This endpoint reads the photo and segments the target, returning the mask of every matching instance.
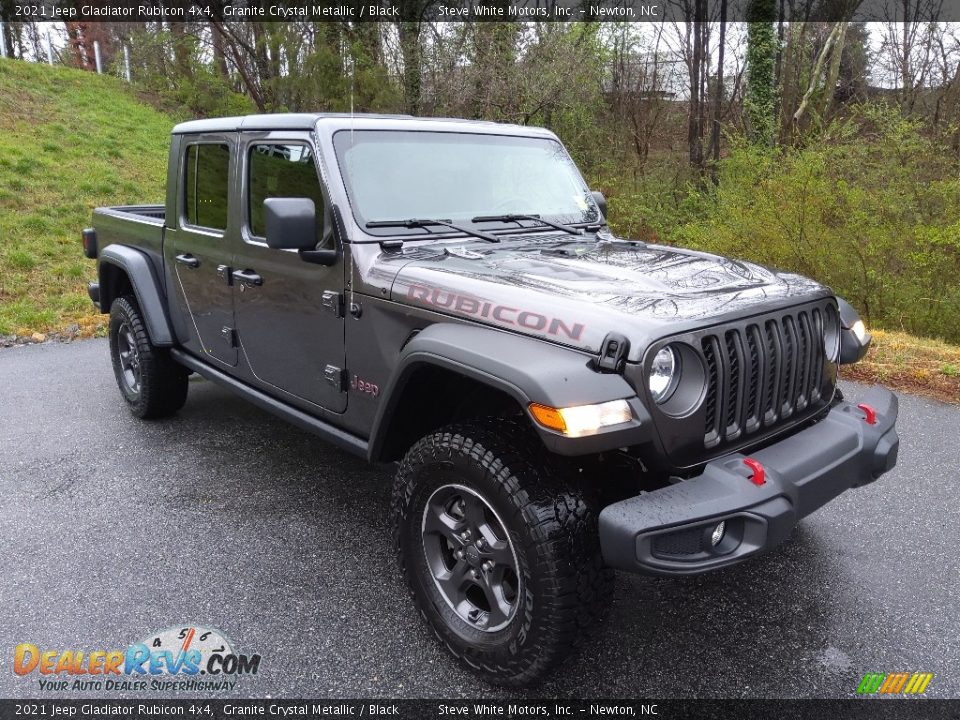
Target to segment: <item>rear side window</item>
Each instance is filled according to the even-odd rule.
[[[317,214],[318,244],[322,234],[324,204],[312,148],[303,144],[256,144],[251,147],[249,167],[249,222],[251,234],[261,238],[266,236],[265,218],[263,204],[266,199],[274,197],[295,198],[308,198],[313,200]]]
[[[184,222],[190,225],[219,230],[226,230],[228,217],[227,208],[228,202],[230,147],[225,144],[196,144],[187,147],[184,178],[185,198]]]

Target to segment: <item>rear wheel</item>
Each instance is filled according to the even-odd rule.
[[[111,305],[109,336],[112,363],[118,386],[131,411],[139,418],[158,418],[172,415],[182,407],[186,400],[188,388],[188,371],[173,360],[166,348],[157,348],[150,341],[141,312],[134,297],[129,295],[117,298]]]
[[[416,605],[436,636],[465,664],[500,682],[521,686],[537,679],[571,652],[588,626],[604,611],[612,586],[612,571],[602,566],[597,532],[595,503],[566,476],[565,468],[547,454],[538,438],[520,423],[499,419],[452,426],[423,438],[408,452],[398,472],[393,493],[393,514],[396,551]]]

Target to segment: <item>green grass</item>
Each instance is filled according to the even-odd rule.
[[[0,59],[0,335],[46,333],[79,324],[84,335],[94,333],[103,320],[95,311],[86,294],[86,282],[94,277],[96,264],[82,257],[79,231],[90,224],[90,213],[95,206],[163,201],[165,190],[166,152],[174,119],[137,100],[132,88],[115,78],[64,68]]]

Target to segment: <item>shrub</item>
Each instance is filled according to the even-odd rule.
[[[720,164],[718,185],[696,190],[691,184],[679,202],[652,207],[648,199],[664,197],[663,189],[635,204],[661,240],[751,261],[810,276],[828,285],[858,308],[869,324],[960,342],[960,181],[957,158],[941,140],[924,134],[922,126],[882,107],[863,106],[854,115],[827,128],[817,142],[801,148],[772,150],[747,144],[736,145]],[[624,212],[627,228],[636,229],[638,219]],[[613,203],[619,221],[622,205]]]

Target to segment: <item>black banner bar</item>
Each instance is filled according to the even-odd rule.
[[[877,699],[840,700],[544,700],[491,701],[479,700],[224,700],[199,699],[191,700],[0,700],[0,717],[38,720],[124,718],[153,719],[185,718],[201,720],[244,718],[382,719],[429,720],[434,718],[476,720],[499,718],[506,720],[551,720],[613,718],[689,719],[693,718],[743,720],[763,719],[790,720],[836,718],[847,720],[947,719],[960,717],[960,700],[930,700],[899,698]]]
[[[585,21],[612,22],[717,21],[720,15],[721,0],[537,0],[38,0],[13,0],[7,20],[24,21],[142,22],[146,21],[197,22],[212,20],[235,22],[347,21],[352,22],[432,22]],[[905,19],[915,22],[960,20],[960,0],[800,0],[783,4],[784,21],[808,21],[901,22]],[[727,21],[744,21],[749,19],[750,0],[728,0]]]

